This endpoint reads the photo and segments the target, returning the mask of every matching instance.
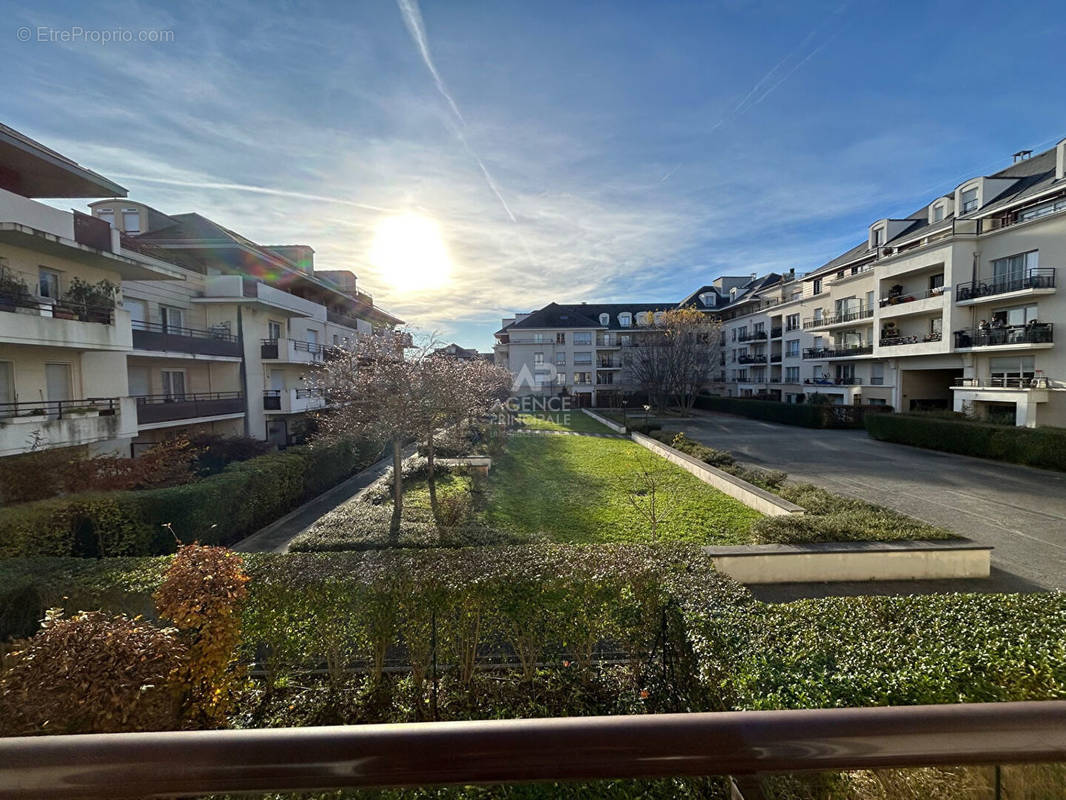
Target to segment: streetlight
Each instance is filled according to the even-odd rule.
[[[627,409],[628,401],[624,396],[621,401],[623,409],[623,424],[625,428],[627,421]]]
[[[647,428],[648,420],[648,414],[651,408],[652,407],[648,404],[643,405],[644,412],[644,424]]]

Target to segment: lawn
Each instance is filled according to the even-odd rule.
[[[528,429],[535,430],[573,431],[587,433],[611,434],[615,433],[579,410],[569,410],[571,411],[548,412],[533,414],[521,414],[518,418],[520,423]]]
[[[751,526],[761,515],[628,440],[555,436],[512,436],[504,454],[496,460],[490,473],[484,519],[490,526],[532,536],[543,535],[560,543],[651,542],[651,524],[645,512],[635,508],[629,499],[636,491],[641,508],[648,509],[648,485],[638,477],[643,468],[653,473],[659,482],[656,494],[663,519],[658,523],[658,540],[706,544],[749,544]]]

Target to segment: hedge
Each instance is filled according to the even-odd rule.
[[[1066,472],[1066,429],[1049,427],[1029,428],[1010,427],[973,421],[961,421],[931,416],[902,414],[904,415],[871,415],[866,418],[866,429],[871,437],[880,440],[971,456],[1010,462]]]
[[[694,405],[699,409],[729,413],[784,424],[815,428],[862,428],[864,417],[879,416],[891,411],[887,406],[860,406],[817,404],[810,403],[792,404],[779,401],[702,395],[696,398]]]
[[[205,544],[230,544],[248,535],[375,460],[378,448],[370,445],[344,442],[329,446],[293,448],[232,464],[220,473],[184,485],[150,490],[77,494],[0,508],[0,557],[33,556],[73,556],[86,557],[152,555],[174,552],[178,538],[185,542],[199,541]]]

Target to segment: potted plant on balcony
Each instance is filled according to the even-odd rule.
[[[69,310],[83,321],[110,323],[116,303],[116,298],[119,286],[105,279],[93,284],[76,277],[72,281],[65,295],[62,307],[57,304],[53,313],[58,316],[57,310]]]
[[[13,312],[24,299],[29,297],[29,289],[24,279],[19,274],[11,272],[6,265],[0,267],[0,310]]]

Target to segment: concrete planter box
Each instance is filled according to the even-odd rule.
[[[486,475],[490,469],[492,464],[492,458],[487,456],[469,456],[471,457],[447,458],[441,458],[435,459],[436,464],[442,467],[464,467],[479,471]]]
[[[780,497],[740,479],[647,436],[634,432],[630,436],[637,443],[694,475],[702,481],[767,516],[801,515],[806,512],[803,508]]]
[[[744,584],[950,579],[959,578],[989,578],[991,547],[961,539],[940,541],[852,542],[805,544],[778,544],[704,548],[718,570]]]

